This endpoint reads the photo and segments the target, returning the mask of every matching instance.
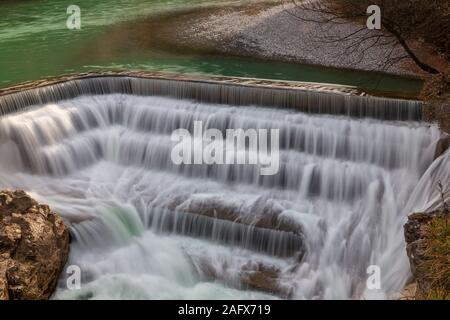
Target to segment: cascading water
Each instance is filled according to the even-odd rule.
[[[79,96],[69,89],[70,99],[58,101],[57,89],[47,88],[48,103],[0,117],[0,188],[24,189],[41,202],[47,203],[67,221],[71,229],[72,241],[69,265],[77,265],[82,269],[82,290],[67,290],[64,274],[54,298],[216,298],[239,299],[287,297],[296,299],[331,298],[376,298],[395,297],[409,278],[409,265],[404,248],[403,225],[409,210],[424,205],[409,198],[432,161],[440,132],[435,126],[413,121],[392,121],[393,114],[388,112],[385,120],[351,118],[340,115],[317,115],[302,113],[297,110],[252,106],[214,105],[193,100],[123,94],[87,95]],[[280,171],[274,176],[261,176],[253,165],[174,165],[169,156],[173,147],[170,134],[179,127],[193,131],[194,121],[202,121],[208,127],[224,131],[230,128],[280,129]],[[381,290],[366,290],[367,268],[370,264],[379,266],[382,274]],[[0,103],[14,105],[7,112],[25,107],[37,99],[28,93],[27,99],[10,97]],[[266,283],[269,278],[274,282],[263,294],[249,278],[259,273]],[[422,194],[432,187],[421,181]],[[91,90],[105,92],[98,87]],[[326,102],[334,100],[326,95]]]

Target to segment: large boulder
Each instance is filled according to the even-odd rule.
[[[0,191],[0,300],[14,299],[27,300],[48,299],[54,291],[60,274],[67,262],[69,250],[69,233],[61,218],[46,205],[40,205],[23,191]]]

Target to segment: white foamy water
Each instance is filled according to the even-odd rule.
[[[416,122],[395,122],[332,116],[313,116],[294,111],[256,107],[213,105],[169,98],[116,95],[84,96],[0,118],[0,188],[23,189],[62,215],[70,227],[72,240],[69,264],[80,265],[82,272],[82,290],[66,290],[64,274],[54,298],[221,299],[254,299],[277,298],[274,294],[258,292],[240,283],[245,270],[256,270],[262,266],[278,271],[278,285],[288,290],[290,298],[301,299],[393,298],[409,278],[409,265],[404,247],[403,226],[410,211],[425,206],[436,197],[431,179],[448,176],[448,161],[440,159],[424,174],[432,164],[435,147],[440,135],[438,127]],[[280,172],[274,176],[260,176],[258,167],[246,165],[173,165],[170,155],[173,145],[169,138],[173,130],[180,128],[192,130],[194,121],[203,121],[207,128],[228,129],[280,129]],[[371,264],[381,267],[382,290],[365,290],[366,270]],[[270,223],[257,224],[270,215]]]

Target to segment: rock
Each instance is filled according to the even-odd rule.
[[[60,274],[68,259],[69,247],[69,233],[61,218],[47,206],[39,204],[22,191],[1,191],[0,196],[0,300],[10,299],[15,300],[35,300],[48,299],[54,291]]]
[[[182,203],[175,207],[176,210],[209,217],[217,219],[230,221],[247,225],[252,225],[259,228],[287,232],[300,236],[303,234],[303,230],[302,226],[292,219],[282,216],[282,210],[273,206],[266,204],[260,205],[256,203],[248,208],[244,208],[241,204],[237,205],[224,202],[223,199],[211,198],[209,199],[203,199],[199,200],[191,199]]]
[[[240,275],[241,282],[244,286],[254,290],[258,290],[272,294],[278,295],[283,298],[290,298],[292,295],[292,289],[282,285],[279,281],[281,271],[273,267],[269,266],[265,266],[261,264],[256,265],[258,266],[245,267],[241,270]]]
[[[280,282],[282,271],[276,267],[268,265],[265,265],[261,262],[245,265],[235,270],[236,271],[232,279],[219,269],[206,259],[202,259],[200,263],[192,265],[198,271],[200,276],[209,281],[218,281],[239,289],[246,289],[255,290],[278,296],[282,298],[288,299],[292,297],[293,287],[292,287]],[[297,270],[294,267],[291,271]]]
[[[2,277],[0,274],[0,300],[9,300],[9,297],[7,284],[6,280],[2,279]]]
[[[399,300],[415,300],[415,297],[417,289],[417,284],[415,283],[411,283],[402,290],[404,291],[401,292]]]
[[[426,232],[425,226],[430,223],[435,215],[427,213],[413,213],[408,217],[408,221],[404,227],[405,235],[405,239],[408,245],[412,245],[413,243],[417,241],[425,238],[427,233]]]

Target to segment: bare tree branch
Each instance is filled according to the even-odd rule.
[[[334,25],[339,25],[351,23],[364,25],[346,34],[330,36],[328,32],[323,32],[323,38],[316,41],[331,43],[345,42],[347,47],[346,53],[350,54],[357,50],[357,54],[363,56],[376,46],[389,46],[400,47],[407,54],[395,55],[393,51],[387,53],[385,66],[392,66],[408,58],[424,71],[430,74],[438,74],[439,70],[422,60],[409,43],[410,40],[422,40],[432,44],[436,49],[448,58],[449,51],[450,15],[450,1],[446,0],[316,0],[303,1],[290,0],[298,10],[289,12],[294,17],[300,20],[313,23],[330,28]],[[373,4],[379,5],[382,10],[382,31],[376,30],[369,30],[365,25],[367,17],[366,11],[368,6]],[[392,42],[380,41],[384,39],[393,39]]]

